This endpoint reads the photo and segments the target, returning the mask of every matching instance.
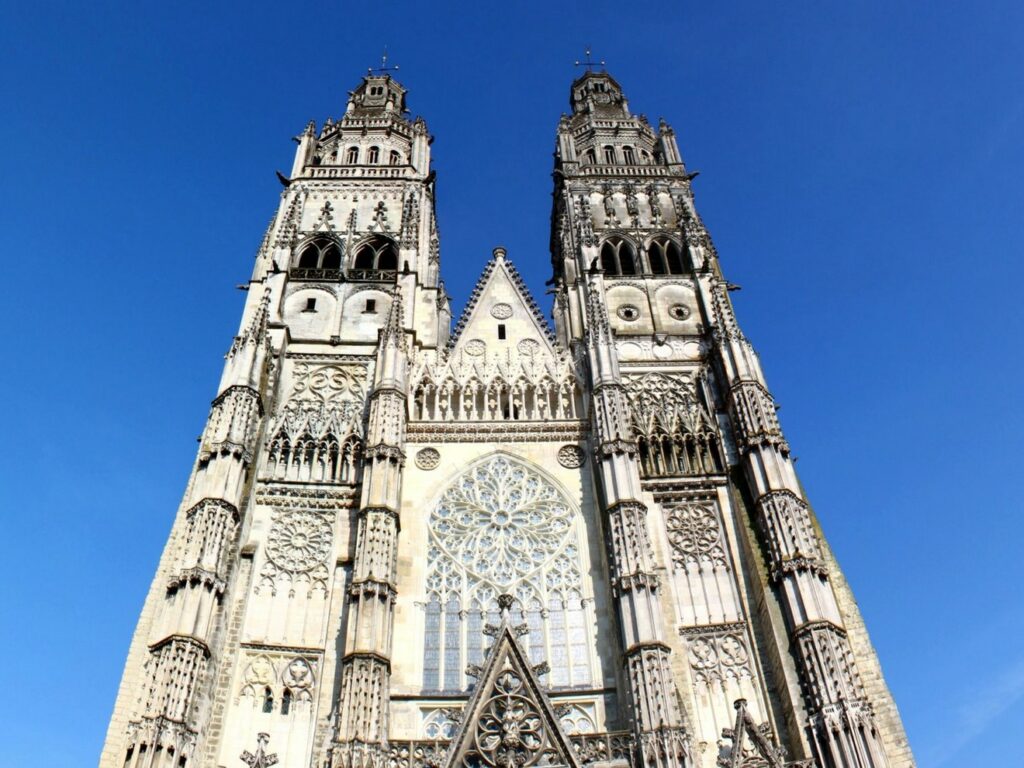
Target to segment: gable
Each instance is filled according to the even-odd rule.
[[[514,766],[521,768],[540,766],[579,768],[579,762],[573,747],[562,730],[550,702],[540,686],[537,675],[547,670],[531,666],[515,635],[526,627],[511,627],[509,620],[509,607],[512,602],[511,596],[503,595],[498,599],[502,606],[503,619],[499,628],[489,626],[486,631],[497,635],[483,667],[478,672],[478,684],[466,707],[459,729],[451,743],[445,768],[476,768],[480,766]]]
[[[498,248],[482,273],[456,326],[450,345],[452,350],[474,357],[485,356],[491,359],[496,353],[504,357],[506,352],[515,355],[521,350],[521,343],[529,339],[547,352],[552,352],[552,334],[542,313],[513,264],[507,258],[504,249]]]

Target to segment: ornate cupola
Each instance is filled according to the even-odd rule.
[[[588,71],[574,82],[571,87],[570,104],[573,114],[590,113],[601,116],[629,116],[628,106],[621,87],[617,81],[606,72]]]
[[[351,92],[346,115],[379,115],[383,113],[395,112],[401,115],[406,111],[405,99],[406,89],[389,75],[385,74],[375,75],[371,73],[363,79],[362,83]]]

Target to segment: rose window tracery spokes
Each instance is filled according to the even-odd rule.
[[[432,515],[431,526],[440,545],[469,572],[504,589],[541,567],[561,550],[570,532],[570,510],[554,487],[526,469],[504,458],[500,457],[475,468],[445,494]]]
[[[552,483],[529,465],[500,454],[472,466],[456,477],[430,513],[424,617],[423,688],[430,691],[463,691],[471,681],[464,675],[467,664],[482,664],[490,642],[484,631],[485,624],[499,622],[498,594],[506,593],[514,597],[513,616],[530,629],[523,642],[533,663],[547,662],[552,667],[548,684],[555,688],[589,684],[593,678],[594,639],[588,614],[591,610],[583,576],[586,572],[577,530],[579,513]]]
[[[676,567],[684,568],[688,565],[697,565],[726,566],[725,554],[721,542],[721,529],[715,509],[711,505],[699,504],[679,505],[669,510],[666,519],[666,527],[672,550],[672,558]]]
[[[528,697],[522,679],[513,671],[503,671],[495,681],[494,694],[486,704],[479,719],[475,739],[476,750],[486,764],[498,768],[522,768],[536,764],[545,753],[546,737],[542,718],[534,704]]]
[[[309,512],[297,511],[281,517],[272,528],[268,537],[268,556],[279,568],[294,573],[309,571],[326,558],[331,546],[331,535],[329,523],[322,516]]]

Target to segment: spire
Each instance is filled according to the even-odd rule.
[[[231,349],[228,354],[229,358],[234,357],[244,348],[250,345],[257,346],[264,341],[269,313],[270,291],[265,287],[264,292],[256,309],[251,319],[239,336],[235,337]]]
[[[391,303],[386,321],[381,331],[380,347],[396,347],[402,350],[406,349],[406,341],[403,323],[404,317],[402,295],[400,291],[396,289],[393,300]]]
[[[444,768],[456,768],[467,765],[522,766],[555,765],[579,768],[580,764],[574,748],[562,730],[552,706],[537,678],[547,672],[547,664],[532,666],[517,637],[527,633],[526,625],[512,626],[511,609],[515,598],[504,593],[498,599],[502,619],[499,626],[487,625],[483,631],[495,639],[482,668],[471,667],[467,672],[478,677],[478,683],[466,707],[458,730],[451,742]]]

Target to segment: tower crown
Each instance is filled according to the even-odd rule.
[[[628,117],[630,113],[621,87],[614,78],[606,72],[588,71],[572,83],[570,95],[570,105],[574,115],[582,113],[592,113],[599,116],[616,117]]]
[[[346,115],[378,115],[389,112],[395,112],[400,115],[407,111],[405,101],[406,89],[389,75],[385,74],[377,75],[371,74],[364,77],[362,82],[350,95]]]

